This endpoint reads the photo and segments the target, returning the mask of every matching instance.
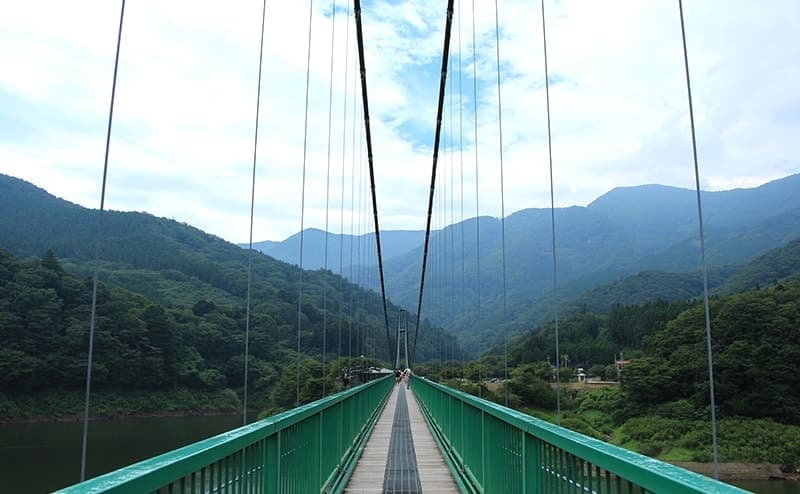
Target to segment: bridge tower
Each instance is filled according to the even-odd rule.
[[[409,368],[408,345],[408,330],[407,311],[404,309],[400,309],[398,316],[397,339],[397,346],[395,364],[395,369],[404,369]],[[405,365],[400,366],[401,342],[403,347],[403,352],[405,360]]]

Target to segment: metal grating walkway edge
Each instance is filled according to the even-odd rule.
[[[384,481],[386,474],[391,434],[397,408],[400,385],[394,388],[361,456],[344,492],[349,493],[383,493]],[[426,424],[413,393],[409,391],[405,394],[419,480],[423,493],[459,493],[458,488]]]
[[[389,494],[420,494],[422,490],[417,465],[411,426],[409,419],[409,410],[406,397],[406,390],[405,386],[399,386],[396,406],[390,441],[389,452],[384,476],[383,492]]]

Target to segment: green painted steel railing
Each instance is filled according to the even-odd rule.
[[[594,493],[600,494],[689,493],[742,493],[746,491],[663,462],[600,441],[425,379],[415,378],[411,387],[462,491],[494,493]]]
[[[394,378],[384,378],[339,393],[257,422],[140,462],[63,489],[58,493],[243,493],[303,493],[340,492],[348,479],[393,386]]]

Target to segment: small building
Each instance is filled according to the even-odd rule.
[[[586,374],[584,368],[580,367],[578,368],[577,369],[577,374],[576,374],[578,382],[582,383],[586,382],[587,375]]]
[[[616,360],[615,363],[616,369],[617,367],[618,372],[622,370],[623,368],[629,364],[630,364],[630,360]]]

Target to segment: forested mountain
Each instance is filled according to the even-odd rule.
[[[520,331],[538,323],[550,312],[554,302],[583,305],[595,308],[606,307],[627,291],[634,302],[660,298],[677,299],[697,293],[699,261],[696,196],[692,190],[656,185],[616,188],[585,207],[562,208],[555,210],[559,291],[553,292],[550,210],[529,208],[506,217],[506,302],[503,310],[501,231],[500,219],[489,217],[473,218],[432,233],[423,314],[483,348],[506,330]],[[722,283],[747,261],[800,236],[800,175],[794,175],[755,188],[703,193],[707,254],[713,287]],[[422,232],[404,232],[399,255],[384,255],[389,297],[409,307],[417,304],[421,259]],[[274,256],[296,263],[298,249],[296,236],[270,247]],[[308,258],[321,258],[324,232],[309,231]],[[329,254],[338,264],[338,237],[329,236]],[[360,269],[354,268],[353,282],[365,283]],[[344,275],[350,276],[349,258],[346,253]],[[480,257],[477,253],[478,221],[480,233]],[[598,286],[600,290],[581,295]],[[622,279],[634,275],[639,279]]]
[[[594,368],[589,373],[608,372],[614,357],[623,353],[632,360],[620,374],[623,394],[616,404],[615,413],[628,418],[655,414],[670,418],[697,419],[706,415],[709,401],[704,314],[703,303],[681,301],[614,306],[607,315],[585,312],[563,319],[560,325],[560,354],[568,356],[570,367]],[[795,391],[792,376],[800,366],[800,348],[796,336],[800,321],[800,279],[791,279],[768,287],[711,299],[711,318],[717,405],[722,417],[769,418],[783,423],[800,424],[800,396]],[[554,326],[549,322],[509,344],[509,359],[511,367],[554,359],[555,351]]]
[[[773,250],[757,258],[731,276],[715,291],[719,293],[729,294],[743,290],[767,286],[786,279],[800,276],[800,237],[783,246]]]
[[[555,293],[551,291],[523,310],[517,318],[517,322],[521,327],[527,321],[543,321],[552,318],[555,304],[559,304],[559,312],[563,317],[587,311],[606,315],[615,305],[640,304],[659,301],[678,302],[701,298],[703,287],[702,274],[699,270],[686,272],[673,272],[648,270],[614,280],[587,290],[586,288],[602,278],[579,279],[565,284]],[[709,268],[709,288],[712,295],[729,294],[746,289],[764,287],[789,278],[800,277],[800,237],[784,246],[771,250],[748,263]]]
[[[463,334],[466,342],[475,342],[481,346],[491,343],[494,334],[524,330],[536,324],[552,311],[553,301],[565,303],[592,289],[638,273],[657,271],[675,273],[695,272],[700,268],[695,195],[694,191],[653,185],[615,189],[586,207],[561,208],[555,211],[559,292],[553,293],[552,254],[550,210],[529,208],[506,217],[506,304],[503,310],[501,232],[498,218],[480,217],[480,277],[477,271],[477,220],[473,218],[432,234],[424,313],[434,321]],[[720,284],[741,265],[800,236],[800,175],[794,175],[756,188],[703,193],[708,265],[712,271],[712,283]],[[386,261],[387,289],[391,298],[407,305],[413,304],[418,294],[421,247]],[[670,299],[681,298],[673,289],[689,294],[701,279],[687,275],[666,277],[640,274],[641,282],[650,277],[671,286],[665,287]],[[463,307],[461,301],[462,237],[464,248],[464,276]],[[599,302],[587,295],[582,303],[591,305]],[[478,297],[478,277],[480,281],[480,301]],[[595,294],[610,299],[611,295]]]
[[[248,258],[249,252],[188,225],[143,213],[109,212],[104,215],[101,279],[106,287],[102,292],[113,315],[98,319],[99,335],[109,334],[111,347],[116,336],[125,340],[117,353],[135,360],[150,347],[163,348],[148,335],[148,316],[161,318],[153,323],[160,330],[162,344],[166,334],[179,335],[173,354],[196,364],[198,371],[216,385],[236,387],[242,382],[233,369],[241,368]],[[62,348],[59,338],[73,338],[63,347],[79,358],[82,350],[74,342],[85,338],[89,320],[86,310],[86,276],[92,272],[98,212],[61,200],[22,180],[0,175],[0,247],[4,248],[4,270],[0,270],[1,302],[14,316],[0,339],[0,348],[11,350],[21,334],[35,335],[44,328],[58,334],[43,347],[37,348],[35,343],[5,355],[5,361],[48,358],[50,348]],[[377,294],[352,284],[328,271],[303,271],[302,280],[301,353],[316,359],[321,358],[323,337],[328,362],[338,355],[341,326],[343,354],[374,356],[388,361],[391,353],[387,347],[382,305]],[[301,271],[297,267],[253,252],[252,315],[252,378],[260,382],[263,401],[294,361]],[[439,332],[428,328],[420,333],[417,361],[428,359],[428,338],[443,338]],[[67,379],[73,379],[74,362],[68,359],[59,362],[47,361],[57,369],[69,368]],[[187,365],[180,364],[172,380],[163,380],[163,385],[186,384],[179,377]],[[52,272],[56,272],[70,289],[62,294]],[[37,299],[45,297],[49,309],[39,312]],[[23,259],[42,256],[51,251],[42,261]],[[399,308],[390,304],[392,319]],[[69,271],[85,276],[76,279]],[[324,322],[329,330],[323,336]]]

